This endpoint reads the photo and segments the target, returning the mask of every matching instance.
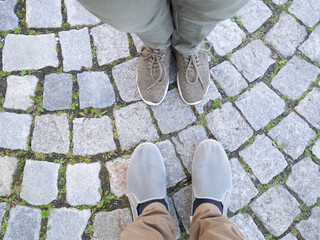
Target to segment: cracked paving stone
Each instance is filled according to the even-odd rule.
[[[10,195],[11,193],[11,186],[13,182],[13,176],[17,166],[18,160],[19,159],[5,156],[0,156],[0,196]],[[0,224],[1,222],[1,217],[0,218]]]
[[[208,103],[210,100],[214,100],[218,98],[220,99],[222,98],[221,95],[215,85],[213,81],[210,80],[209,83],[209,87],[208,91],[203,100],[199,103],[195,105],[194,106],[199,114],[205,113],[204,112],[204,108]]]
[[[320,160],[320,138],[319,141],[318,139],[312,149],[312,151]]]
[[[121,235],[121,234],[127,226],[128,225],[132,222],[132,218],[130,214],[130,210],[127,208],[123,208],[125,209],[118,209],[113,211],[107,212],[101,212],[97,214],[96,215],[94,222],[94,228],[95,226],[92,240],[119,240]]]
[[[278,52],[285,57],[290,57],[295,53],[296,49],[303,41],[307,37],[307,33],[304,27],[297,22],[292,16],[288,14],[282,13],[280,16],[279,20],[269,31],[266,35],[265,40],[275,47]]]
[[[253,131],[241,116],[239,112],[234,108],[230,102],[224,104],[219,108],[210,113],[206,117],[207,122],[207,126],[210,131],[217,139],[227,151],[233,151],[237,149],[247,140],[253,135]]]
[[[176,225],[176,239],[179,239],[181,234],[181,230],[180,230],[178,218],[176,214],[176,211],[175,211],[172,199],[169,196],[167,200],[168,202],[169,214],[174,218]]]
[[[288,96],[292,100],[298,99],[304,92],[308,90],[309,86],[315,81],[317,77],[320,72],[320,69],[308,62],[295,56],[294,55],[287,63],[279,72],[274,78],[271,83],[272,86],[278,90],[283,94]]]
[[[66,7],[67,11],[67,16],[68,22],[71,26],[86,25],[92,25],[100,23],[100,20],[86,9],[76,0],[64,0],[64,3]]]
[[[15,7],[17,3],[17,0],[6,0],[1,2],[0,3],[0,29],[1,31],[12,30],[16,27],[18,26],[19,20],[15,13],[14,12]]]
[[[18,149],[27,150],[27,140],[30,133],[31,124],[32,120],[32,116],[27,114],[20,114],[5,112],[0,113],[0,147],[4,148],[13,149]]]
[[[276,5],[280,5],[284,4],[289,0],[272,0]]]
[[[239,50],[232,55],[230,59],[239,71],[245,78],[251,82],[264,75],[269,66],[275,62],[275,60],[271,58],[271,50],[266,46],[264,44],[261,40],[254,40],[245,47]]]
[[[285,118],[276,126],[270,130],[269,135],[276,141],[279,146],[283,146],[282,150],[288,154],[294,159],[298,158],[304,151],[310,140],[315,138],[316,134],[308,125],[305,121],[300,118],[296,113],[292,112]]]
[[[28,111],[26,110],[33,105],[33,101],[31,97],[29,96],[34,96],[35,94],[36,86],[38,82],[38,78],[34,76],[14,76],[12,75],[7,77],[7,88],[5,96],[5,100],[3,106],[5,108],[12,109]]]
[[[64,113],[59,115],[52,114],[48,114],[40,116],[35,116],[35,123],[31,145],[31,149],[36,152],[51,153],[57,153],[68,154],[70,142],[69,137],[70,133],[69,132],[69,125],[68,121],[67,114]]]
[[[101,198],[99,191],[101,184],[99,176],[101,166],[99,162],[95,162],[97,163],[93,163],[87,164],[88,163],[69,164],[67,165],[66,176],[66,189],[67,193],[66,196],[67,201],[71,206],[84,205],[97,205]]]
[[[290,6],[288,11],[292,13],[307,26],[309,27],[313,27],[320,19],[320,5],[318,0],[294,0]]]
[[[2,55],[3,71],[8,71],[8,72],[21,70],[24,69],[31,69],[35,70],[43,68],[48,66],[57,67],[59,62],[58,57],[56,50],[56,40],[54,34],[30,35],[29,36],[25,35],[8,34],[5,38],[5,43],[3,49]]]
[[[318,26],[310,35],[308,39],[299,47],[299,50],[305,54],[307,56],[313,61],[316,61],[319,65],[320,63],[320,26]]]
[[[318,206],[317,206],[312,209],[310,217],[307,220],[303,220],[296,225],[296,227],[299,231],[304,239],[320,239],[320,207]]]
[[[280,239],[283,240],[297,240],[297,238],[290,233],[289,233],[282,238]]]
[[[11,208],[10,212],[10,216],[8,221],[8,225],[4,236],[4,240],[11,240],[15,239],[16,240],[20,239],[37,240],[39,239],[39,233],[41,226],[41,209],[35,209],[28,207],[18,205],[14,208]]]
[[[60,208],[58,209],[54,209],[50,210],[50,213],[47,226],[51,228],[47,232],[47,240],[78,240],[82,238],[82,235],[87,225],[89,219],[91,215],[90,209],[79,210],[72,208]]]
[[[251,207],[256,216],[261,219],[268,231],[275,236],[279,236],[289,228],[293,221],[301,212],[298,207],[299,205],[298,201],[282,186],[273,187],[268,190],[264,193],[252,203],[251,202]]]
[[[4,203],[0,203],[0,223],[1,223],[6,211],[6,206],[7,204],[3,202]]]

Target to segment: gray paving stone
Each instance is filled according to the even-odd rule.
[[[0,203],[0,223],[1,223],[6,211],[6,203],[2,202],[4,203]]]
[[[289,0],[273,0],[273,1],[276,5],[280,5],[284,4]]]
[[[5,39],[5,43],[3,49],[2,55],[3,71],[15,71],[23,69],[33,69],[37,70],[48,66],[57,67],[59,62],[58,57],[56,50],[56,40],[54,34],[30,35],[24,35],[8,34]]]
[[[297,240],[297,238],[290,233],[289,233],[282,238],[280,239],[283,240]]]
[[[2,105],[6,108],[26,111],[28,108],[32,106],[33,102],[33,101],[30,96],[34,96],[38,79],[36,76],[16,76],[12,75],[7,77],[7,87],[4,104]]]
[[[279,20],[269,31],[266,35],[265,40],[275,47],[279,53],[285,57],[288,57],[293,55],[297,48],[307,36],[307,33],[304,27],[299,24],[291,15],[285,13],[281,13]]]
[[[296,113],[292,112],[276,126],[270,130],[269,134],[280,146],[284,144],[283,150],[293,158],[295,159],[299,157],[304,151],[310,140],[312,140],[316,135],[314,131],[309,127],[307,123],[300,118]]]
[[[0,147],[4,148],[13,149],[20,149],[27,150],[27,139],[30,133],[30,130],[32,118],[31,115],[25,114],[18,114],[6,112],[2,112],[4,113],[0,113]]]
[[[230,59],[236,67],[245,78],[251,82],[260,77],[264,75],[269,66],[276,61],[270,57],[271,51],[267,46],[265,46],[261,40],[254,40],[245,47],[239,50],[232,55]]]
[[[90,209],[79,210],[71,208],[60,208],[58,209],[54,209],[50,211],[50,213],[47,226],[51,228],[47,232],[47,240],[78,240],[82,238],[82,235],[86,227],[88,221],[91,215]]]
[[[61,27],[62,21],[61,5],[61,1],[59,0],[26,0],[26,23],[28,28],[57,28]]]
[[[134,33],[130,33],[131,36],[135,46],[136,46],[137,51],[140,52],[144,43],[143,42],[138,36],[138,35]]]
[[[296,227],[304,238],[307,239],[320,239],[320,207],[316,206],[318,207],[314,207],[311,212],[311,216],[306,220],[302,220],[301,222],[296,225]]]
[[[244,78],[241,75],[235,68],[234,66],[227,61],[224,61],[224,62],[212,68],[211,69],[211,75],[214,79],[218,81],[222,88],[226,93],[229,96],[234,96],[238,94],[241,90],[245,89],[248,85]]]
[[[72,76],[71,74],[61,73],[53,73],[45,76],[44,86],[43,99],[43,108],[50,111],[66,109],[69,109],[71,104],[72,104],[72,91],[73,85]]]
[[[213,134],[226,150],[233,151],[237,149],[247,140],[253,135],[253,131],[241,116],[239,112],[234,108],[230,102],[224,104],[219,108],[210,113],[206,117],[207,125],[212,134]]]
[[[191,174],[191,170],[192,160],[194,152],[199,144],[204,140],[208,139],[205,129],[201,126],[192,126],[182,131],[176,136],[178,137],[173,137],[172,140],[175,145],[176,150],[177,152],[180,156],[184,165]]]
[[[257,226],[252,219],[249,214],[245,213],[243,214],[239,213],[231,218],[230,219],[238,228],[244,236],[245,239],[250,240],[265,240],[264,236],[263,235]]]
[[[306,0],[308,1],[302,0],[294,0],[290,6],[288,10],[292,13],[307,26],[309,27],[313,27],[320,19],[320,6],[318,1],[316,0]]]
[[[101,66],[109,63],[120,58],[124,58],[130,56],[129,47],[128,37],[126,33],[117,30],[107,24],[102,25],[98,26],[91,29],[91,33],[93,37],[94,44],[97,48],[97,54],[98,64]]]
[[[67,114],[62,114],[58,115],[48,114],[40,116],[35,116],[35,123],[31,145],[31,149],[36,152],[51,153],[53,152],[65,154],[68,153],[69,149],[70,142],[69,137],[69,126],[67,116]]]
[[[94,155],[99,153],[108,152],[116,149],[117,148],[114,142],[113,137],[113,132],[111,123],[111,119],[107,115],[100,118],[93,118],[89,119],[81,118],[76,118],[73,122],[73,155]]]
[[[99,191],[101,184],[99,177],[101,166],[99,162],[94,163],[89,164],[85,163],[80,163],[72,165],[68,164],[66,172],[66,192],[67,190],[66,198],[68,203],[73,206],[82,205],[97,205],[101,198]]]
[[[230,204],[229,209],[231,212],[235,212],[240,209],[242,208],[250,202],[252,198],[254,198],[258,193],[258,191],[243,168],[240,164],[239,160],[237,158],[233,158],[230,160],[230,164],[232,173],[232,183],[233,187],[232,191],[231,200]]]
[[[207,36],[207,40],[213,45],[214,50],[218,55],[223,56],[227,53],[231,51],[242,43],[243,38],[246,36],[244,32],[239,28],[237,24],[228,19],[217,24],[217,25],[211,33]]]
[[[172,199],[169,196],[168,198],[168,202],[169,214],[174,218],[176,225],[176,239],[179,239],[181,234],[181,231],[179,225],[178,218],[176,214],[176,211],[175,211]]]
[[[318,139],[312,149],[313,154],[315,154],[320,160],[320,139]]]
[[[1,2],[0,3],[0,30],[2,31],[11,30],[18,26],[18,22],[19,20],[17,16],[15,15],[14,11],[17,1],[18,0],[6,0]]]
[[[115,101],[115,94],[112,85],[108,76],[103,72],[93,72],[84,72],[77,74],[78,81],[80,93],[79,95],[80,109],[83,109],[88,107],[99,108],[105,108],[111,106]]]
[[[320,69],[304,60],[301,59],[294,55],[287,63],[279,72],[271,82],[272,86],[277,89],[283,94],[287,95],[290,99],[294,100],[299,98],[308,88],[311,83],[316,80],[317,77],[320,72]]]
[[[122,232],[123,232],[127,225],[129,225],[132,221],[131,214],[130,216],[130,211],[127,207],[123,209],[119,209],[109,212],[101,212],[96,215],[94,222],[94,226],[95,228],[92,240],[119,240]]]
[[[177,131],[182,129],[196,120],[196,118],[190,106],[184,103],[181,98],[179,94],[177,88],[172,90],[168,91],[167,96],[161,104],[156,106],[152,106],[152,110],[160,128],[161,132],[165,134]]]
[[[264,193],[251,204],[251,207],[256,216],[261,219],[268,231],[272,234],[276,236],[280,235],[288,229],[292,222],[301,212],[298,207],[299,205],[298,201],[282,186],[273,187],[268,190]]]
[[[76,0],[65,0],[64,3],[66,7],[67,11],[67,20],[70,25],[70,26],[85,25],[91,25],[100,23],[100,20],[86,9]]]
[[[303,52],[306,55],[313,61],[316,61],[319,65],[320,63],[320,26],[318,26],[310,35],[308,39],[299,47],[299,50]]]
[[[8,221],[8,225],[4,236],[4,240],[23,240],[21,239],[35,240],[39,239],[39,233],[41,225],[41,209],[34,209],[29,207],[21,206],[17,205],[15,208],[11,208],[10,212],[10,216]]]
[[[0,156],[0,196],[10,195],[11,193],[11,186],[13,182],[13,175],[15,171],[17,166],[18,160],[19,159],[15,158],[4,156]],[[0,224],[1,222],[1,212],[0,215]],[[1,206],[0,208],[1,210]]]
[[[120,143],[122,149],[129,149],[133,147],[143,140],[148,141],[155,141],[158,137],[157,131],[155,127],[152,122],[151,114],[147,109],[145,103],[141,102],[137,102],[128,106],[115,111],[114,112],[115,121]],[[130,129],[130,131],[127,130]]]
[[[58,185],[57,187],[58,179],[58,175],[60,164],[40,161],[27,160],[24,168],[24,172],[22,186],[20,197],[25,200],[29,203],[33,205],[45,205],[55,200],[58,194]]]
[[[63,70],[66,72],[73,70],[81,70],[82,67],[92,67],[92,56],[88,28],[85,28],[78,30],[63,31],[59,33],[59,37],[61,45],[62,50],[63,62]]]

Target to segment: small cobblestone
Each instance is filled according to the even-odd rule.
[[[312,209],[310,217],[306,220],[303,220],[296,225],[296,227],[304,238],[307,239],[320,239],[320,207],[317,206]]]
[[[10,157],[4,156],[0,156],[0,196],[10,195],[11,193],[11,186],[13,182],[13,176],[17,166],[18,160],[17,158]],[[0,204],[0,224],[1,222],[1,206]]]
[[[280,5],[284,4],[289,0],[273,0],[273,1],[276,5]]]
[[[313,27],[320,19],[320,6],[318,0],[307,0],[309,1],[301,0],[294,0],[290,6],[288,10],[292,13],[307,26],[309,27]]]
[[[320,138],[319,141],[318,139],[312,149],[312,151],[320,160]]]
[[[210,80],[209,84],[209,88],[207,93],[204,98],[201,102],[195,105],[194,106],[199,114],[205,113],[204,112],[204,107],[210,100],[214,100],[218,98],[220,99],[222,98],[221,95],[217,89],[213,81]]]
[[[320,63],[320,26],[318,26],[310,35],[308,39],[299,47],[299,50],[305,54],[307,56],[313,61],[316,61],[319,65]]]
[[[4,203],[0,203],[0,223],[1,223],[6,211],[6,203],[2,202]]]
[[[14,12],[15,7],[17,3],[17,0],[6,0],[1,2],[0,3],[0,30],[2,31],[11,30],[18,26],[18,22],[19,20],[18,18]]]
[[[169,214],[174,218],[176,225],[176,239],[179,239],[181,234],[181,231],[179,225],[178,217],[177,217],[175,209],[173,203],[172,199],[169,196],[168,198],[168,202]]]
[[[289,233],[282,238],[280,239],[283,240],[297,240],[297,238],[290,233]]]
[[[66,7],[67,11],[67,16],[68,22],[71,26],[84,25],[91,25],[100,23],[100,20],[86,9],[76,0],[64,0],[64,3]]]

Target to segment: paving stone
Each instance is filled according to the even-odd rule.
[[[145,103],[141,102],[137,102],[128,106],[115,111],[114,112],[115,121],[120,143],[122,149],[129,149],[133,147],[143,140],[151,142],[156,140],[158,137],[157,131],[155,127],[152,122],[152,119],[150,113],[147,109]],[[127,130],[130,129],[130,131]]]
[[[82,205],[97,205],[101,198],[99,191],[101,184],[99,177],[101,167],[99,162],[94,163],[89,164],[85,163],[80,163],[72,165],[68,164],[66,172],[66,188],[67,192],[66,197],[68,203],[73,206]]]
[[[273,0],[273,1],[276,5],[280,5],[284,4],[289,0]]]
[[[283,94],[287,95],[290,99],[294,100],[299,98],[308,88],[311,83],[316,80],[317,77],[320,72],[320,69],[304,60],[300,59],[296,56],[293,56],[287,63],[279,72],[271,82],[272,86],[277,89]]]
[[[309,127],[307,123],[300,118],[296,113],[292,112],[276,126],[270,130],[269,134],[273,139],[277,141],[278,145],[284,145],[283,151],[290,155],[294,159],[298,158],[304,151],[310,140],[312,140],[316,135],[314,131]]]
[[[66,109],[69,109],[72,103],[72,91],[73,85],[72,76],[71,74],[61,73],[53,73],[45,76],[44,86],[43,101],[43,108],[50,111]]]
[[[123,209],[119,209],[109,212],[101,212],[97,214],[94,221],[94,225],[95,229],[93,235],[93,240],[119,240],[122,232],[123,232],[127,225],[129,225],[132,221],[131,215],[130,214],[130,210],[127,208]]]
[[[234,96],[238,94],[241,90],[245,89],[248,85],[244,78],[241,75],[232,64],[231,65],[228,61],[224,61],[224,62],[212,68],[211,69],[211,75],[214,79],[218,81],[222,88],[226,93],[229,96]]]
[[[78,81],[80,93],[79,94],[80,110],[88,107],[99,108],[105,108],[111,106],[115,101],[115,94],[112,85],[108,76],[103,72],[88,72],[84,72],[77,74]]]
[[[239,50],[232,55],[230,59],[236,67],[245,78],[251,82],[260,77],[264,75],[269,66],[276,61],[270,57],[271,51],[268,47],[265,46],[261,40],[254,40],[245,47]]]
[[[6,203],[2,202],[4,203],[0,203],[0,223],[1,223],[6,211]]]
[[[280,235],[288,229],[292,222],[301,212],[298,207],[299,205],[298,201],[282,186],[273,187],[268,190],[264,193],[251,204],[251,207],[256,216],[261,219],[268,231],[272,234],[276,236]]]
[[[47,232],[47,240],[72,240],[81,239],[84,231],[87,225],[87,223],[91,215],[90,209],[79,210],[71,208],[61,208],[57,209],[50,210],[50,213],[47,226],[51,228]]]
[[[178,137],[173,137],[172,140],[175,145],[176,150],[177,152],[180,156],[184,165],[191,174],[191,172],[192,160],[194,152],[199,144],[204,140],[208,139],[205,129],[201,126],[192,126],[182,131],[176,136]]]
[[[15,208],[11,208],[10,212],[10,216],[8,221],[8,225],[4,236],[4,240],[8,240],[15,239],[15,240],[22,239],[35,240],[39,239],[39,233],[41,225],[41,209],[34,209],[29,207],[21,206],[17,205]]]
[[[63,31],[59,33],[59,37],[61,45],[62,50],[63,62],[63,70],[66,72],[73,70],[81,70],[82,67],[92,67],[92,56],[88,28],[82,28],[84,29],[77,30]]]
[[[245,239],[250,240],[265,240],[264,236],[263,235],[257,226],[252,219],[249,214],[245,213],[243,214],[239,213],[231,218],[230,219],[238,228],[244,236]]]
[[[4,113],[0,113],[0,147],[4,148],[13,149],[18,149],[27,150],[27,139],[30,133],[30,130],[32,118],[31,115],[25,114],[18,114],[6,112],[2,112]]]
[[[100,20],[86,9],[76,0],[65,0],[64,3],[66,7],[67,11],[67,22],[71,25],[69,26],[86,25],[91,25],[100,23]]]
[[[237,149],[247,140],[253,135],[253,131],[241,116],[239,112],[234,108],[230,102],[224,104],[219,108],[210,113],[206,117],[207,125],[212,134],[213,134],[226,150],[233,151]]]
[[[36,86],[38,82],[38,78],[35,76],[16,76],[12,75],[7,77],[7,87],[4,104],[2,105],[6,108],[11,109],[22,110],[26,111],[28,108],[32,106],[33,102],[33,101],[30,96],[34,96],[35,94]]]
[[[312,149],[313,154],[315,154],[320,160],[320,138],[319,141],[318,139]]]
[[[279,20],[269,31],[266,35],[265,40],[275,47],[278,52],[285,57],[288,57],[293,55],[297,48],[307,36],[307,33],[304,27],[297,22],[291,15],[285,13],[281,13]]]
[[[73,151],[73,155],[94,155],[100,153],[112,151],[117,148],[114,142],[113,137],[113,132],[111,123],[111,119],[107,116],[103,116],[105,117],[88,119],[82,118],[76,118],[73,123],[73,144],[74,142]]]
[[[310,35],[308,39],[299,47],[299,50],[303,52],[306,55],[313,61],[316,61],[319,65],[320,63],[320,26],[318,26]]]
[[[32,69],[37,70],[48,66],[57,67],[59,62],[58,57],[56,50],[56,40],[54,34],[30,35],[24,35],[8,34],[5,39],[5,43],[3,49],[2,55],[3,71],[9,71],[7,72],[15,71],[23,69]]]
[[[257,0],[250,0],[244,7],[238,11],[237,16],[241,16],[241,19],[240,19],[243,24],[243,26],[247,29],[249,33],[253,33],[254,32],[272,15],[272,11],[261,1]]]
[[[62,22],[61,5],[61,1],[59,0],[26,0],[26,23],[28,28],[57,28],[61,27]]]
[[[0,30],[2,31],[11,30],[18,26],[18,22],[19,20],[17,16],[15,15],[14,10],[17,3],[17,0],[6,0],[1,2],[0,3]]]
[[[35,116],[35,123],[31,145],[31,149],[36,152],[51,153],[55,152],[56,153],[60,153],[64,154],[68,153],[69,149],[70,142],[69,137],[69,127],[67,115],[66,113],[58,115],[48,114],[40,116]]]
[[[143,41],[139,38],[137,34],[133,33],[130,33],[131,36],[135,46],[136,46],[137,51],[140,52],[142,48],[143,44],[144,45]]]
[[[248,176],[237,158],[233,158],[230,160],[230,164],[232,173],[232,183],[233,187],[232,191],[231,200],[230,204],[229,209],[231,212],[235,212],[240,209],[242,208],[250,202],[252,198],[254,198],[258,193],[258,191]]]
[[[194,106],[199,114],[202,114],[204,112],[204,108],[208,103],[210,100],[214,100],[218,98],[221,99],[222,99],[221,95],[215,85],[213,81],[209,81],[209,87],[208,91],[203,100],[199,103],[195,105]]]
[[[296,227],[299,231],[304,239],[320,239],[320,207],[317,206],[312,209],[310,217],[307,220],[303,220],[296,225]]]
[[[320,6],[318,0],[306,0],[308,1],[302,0],[294,0],[290,6],[288,10],[292,13],[307,26],[309,27],[313,27],[320,19]]]
[[[126,33],[117,30],[107,24],[102,25],[98,26],[91,29],[91,33],[93,37],[94,43],[97,49],[97,56],[98,64],[101,66],[109,63],[120,58],[124,58],[130,56],[129,47],[128,37]]]
[[[223,56],[225,55],[241,44],[244,37],[246,36],[244,32],[239,28],[237,24],[228,19],[217,24],[217,25],[211,33],[207,36],[207,40],[213,45],[214,50],[218,55]]]
[[[181,234],[181,231],[179,226],[178,217],[177,217],[175,209],[173,203],[172,199],[169,197],[167,198],[168,202],[169,214],[174,218],[176,225],[176,239],[179,239]]]
[[[280,239],[283,240],[297,240],[297,238],[290,233],[287,234],[287,235]]]
[[[4,156],[0,156],[0,196],[10,195],[11,193],[11,186],[13,182],[13,175],[15,171],[17,166],[18,160],[19,159],[15,158]],[[1,212],[0,213],[0,224],[1,222]],[[0,211],[1,211],[1,205],[0,206]]]

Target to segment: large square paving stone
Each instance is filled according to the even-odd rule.
[[[68,23],[72,26],[83,25],[91,25],[100,23],[100,20],[86,9],[76,0],[65,0],[64,3],[66,7],[67,11],[67,19]]]
[[[289,233],[282,238],[280,239],[283,240],[297,240],[297,238],[290,233]]]
[[[318,26],[310,35],[308,39],[299,47],[299,50],[303,52],[306,55],[313,61],[316,61],[319,65],[320,63],[320,26]]]
[[[294,0],[290,6],[289,11],[292,13],[307,26],[309,27],[313,27],[320,19],[320,5],[318,0]]]
[[[176,239],[179,239],[181,234],[181,230],[180,230],[178,218],[174,207],[172,199],[169,196],[168,198],[168,203],[169,213],[174,219],[176,223]]]
[[[11,30],[18,26],[19,20],[14,11],[15,7],[17,3],[17,0],[6,0],[4,1],[0,1],[0,30],[2,31]]]
[[[318,206],[312,209],[310,217],[306,220],[303,220],[296,225],[296,227],[304,238],[307,239],[320,239],[320,207]]]
[[[195,105],[194,106],[198,113],[200,114],[204,113],[204,108],[208,103],[210,100],[221,99],[222,99],[222,97],[215,85],[213,81],[210,80],[209,83],[209,88],[207,93],[201,102]]]
[[[13,176],[17,166],[18,160],[18,159],[10,157],[4,156],[0,156],[0,196],[10,195],[11,193],[11,186],[13,182]],[[1,218],[0,221],[1,223]]]

